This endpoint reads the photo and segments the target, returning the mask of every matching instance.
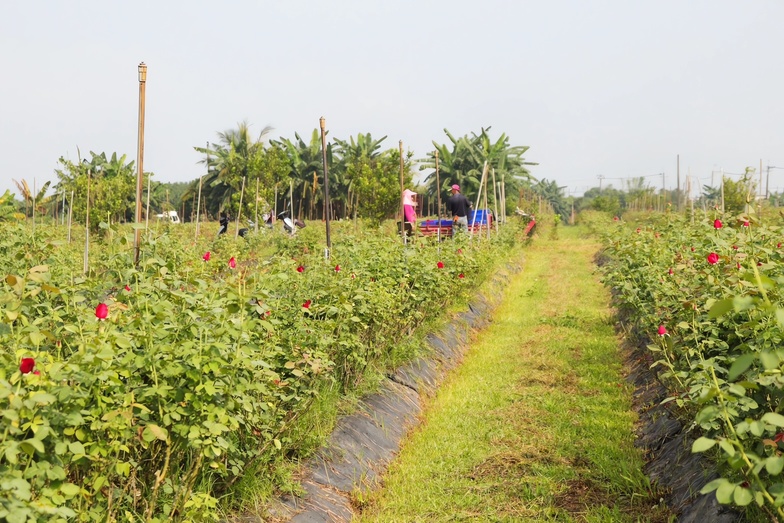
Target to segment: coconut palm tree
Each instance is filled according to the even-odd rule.
[[[266,174],[262,169],[265,141],[273,127],[265,126],[255,139],[251,133],[250,125],[246,120],[237,124],[237,128],[218,132],[218,142],[209,144],[205,147],[193,147],[203,156],[199,163],[206,164],[207,173],[202,182],[202,200],[208,213],[216,217],[222,209],[227,208],[233,213],[239,211],[239,202],[243,179],[247,187],[251,187]],[[194,192],[198,190],[198,180],[195,180],[182,198],[190,198]],[[249,205],[250,199],[245,199],[245,204]]]

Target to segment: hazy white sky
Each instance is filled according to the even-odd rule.
[[[15,188],[12,179],[41,183],[53,179],[59,156],[76,159],[77,151],[116,152],[136,159],[138,102],[137,64],[143,61],[148,65],[144,167],[162,181],[190,181],[204,172],[194,147],[216,140],[216,133],[247,119],[255,130],[273,125],[273,137],[309,136],[324,115],[331,137],[345,138],[361,132],[388,137],[384,145],[397,148],[399,139],[420,158],[432,149],[432,141],[447,142],[444,127],[459,136],[490,126],[493,139],[505,131],[514,145],[530,145],[526,160],[538,162],[531,174],[568,186],[568,191],[577,194],[600,183],[623,186],[617,178],[665,173],[666,187],[674,187],[679,153],[682,179],[689,172],[709,184],[712,171],[742,172],[745,166],[784,165],[783,43],[784,3],[779,0],[728,1],[427,0],[310,2],[301,0],[208,2],[199,0],[118,2],[75,0],[71,2],[1,2],[0,7],[0,45],[3,69],[0,84],[0,193]],[[784,170],[770,170],[771,188],[784,189]],[[661,176],[650,178],[653,185],[661,187]]]

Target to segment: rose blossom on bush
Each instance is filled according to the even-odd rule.
[[[715,221],[714,219],[714,224],[713,224],[715,229],[719,229],[723,227],[721,220],[717,219]]]
[[[108,307],[105,303],[101,303],[96,307],[95,312],[96,317],[100,320],[105,320],[108,316]]]
[[[719,255],[714,252],[710,252],[712,253],[708,254],[707,259],[708,263],[712,265],[716,264],[719,260]]]
[[[26,357],[21,359],[19,370],[24,374],[30,373],[33,369],[35,365],[35,361],[34,358]]]
[[[437,268],[441,269],[444,268],[444,263],[442,261],[438,261],[437,264]]]
[[[664,325],[660,325],[658,329],[658,334],[659,336],[663,336],[667,334],[667,330],[665,326]]]

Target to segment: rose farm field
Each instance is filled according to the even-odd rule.
[[[670,405],[693,422],[692,427],[698,436],[692,451],[708,453],[723,464],[719,478],[709,482],[702,492],[714,492],[719,502],[749,508],[757,506],[777,522],[784,518],[784,404],[784,350],[782,346],[784,322],[784,233],[779,223],[760,222],[752,217],[715,214],[697,215],[693,220],[670,214],[646,225],[628,225],[619,220],[601,225],[607,232],[605,278],[614,293],[627,325],[648,341],[653,365],[671,389]]]
[[[216,226],[195,240],[191,226],[156,226],[144,234],[139,265],[134,266],[132,229],[107,225],[90,239],[86,273],[83,231],[67,241],[66,228],[52,225],[24,226],[5,225],[0,240],[0,317],[0,519],[14,523],[41,521],[143,521],[218,520],[224,511],[255,495],[266,497],[289,482],[286,465],[313,450],[329,428],[323,414],[337,411],[339,398],[372,384],[374,376],[416,354],[419,328],[477,287],[516,242],[517,224],[510,224],[491,240],[465,237],[441,243],[419,238],[404,247],[392,230],[356,231],[354,223],[334,223],[332,257],[325,259],[322,227],[315,224],[290,237],[274,230],[235,239],[231,233],[215,239]],[[721,494],[738,502],[761,501],[772,507],[784,494],[777,481],[784,459],[778,456],[778,428],[784,421],[776,412],[780,390],[779,357],[777,233],[755,226],[745,229],[705,230],[701,242],[685,237],[677,242],[698,247],[698,253],[673,251],[664,237],[652,241],[652,231],[623,236],[649,255],[639,261],[649,285],[629,296],[646,327],[664,323],[673,333],[662,339],[661,356],[677,385],[678,401],[710,401],[697,417],[710,439],[700,440],[705,450],[716,441],[748,477],[717,485]],[[683,286],[695,284],[693,308],[682,308]],[[710,247],[721,255],[721,264],[708,265],[702,252]],[[640,279],[632,265],[612,272]],[[662,228],[662,234],[686,234],[672,223]],[[612,247],[619,261],[626,247],[620,241]],[[651,305],[632,297],[655,296]]]

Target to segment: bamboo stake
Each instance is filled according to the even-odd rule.
[[[33,182],[32,215],[32,231],[33,237],[35,234],[35,221],[36,201],[37,191],[35,178],[33,178]]]
[[[68,236],[67,240],[69,244],[71,243],[71,239],[72,219],[72,210],[74,194],[74,193],[73,189],[71,193],[71,198],[69,203],[68,220]]]
[[[441,231],[441,190],[439,172],[439,153],[437,149],[435,153],[436,182],[437,190],[437,237],[439,253],[440,255]],[[454,229],[454,223],[453,226]]]
[[[403,244],[406,245],[407,241],[405,227],[405,213],[404,194],[403,196],[404,188],[404,178],[403,171],[404,167],[403,158],[403,142],[401,139],[399,142],[400,166],[400,179],[401,201],[401,229],[400,229],[403,240]]]
[[[203,178],[203,174],[199,179],[199,185],[198,196],[197,207],[196,224],[195,241],[198,240],[199,233],[200,229],[200,219],[201,201],[201,197]]]
[[[258,232],[258,212],[259,190],[259,180],[257,177],[256,184],[255,206],[254,222],[255,226],[255,232]]]
[[[499,232],[498,219],[498,204],[497,189],[495,176],[495,172],[494,167],[492,171],[492,176],[494,191],[494,208],[495,228],[497,233]],[[488,227],[489,229],[489,222]]]
[[[89,250],[89,222],[90,200],[90,184],[91,174],[89,168],[87,174],[88,175],[86,209],[85,237],[85,245],[83,263],[83,273],[87,274],[88,270]]]
[[[489,208],[488,205],[488,189],[489,177],[485,180],[484,195],[484,206],[483,204],[484,209],[485,219],[487,231],[487,238],[490,239],[490,234],[491,234],[489,222],[489,217],[487,216],[487,212]]]
[[[476,203],[473,214],[472,221],[470,228],[470,238],[473,239],[473,228],[475,224],[476,218],[476,209],[478,209],[482,193],[482,187],[485,182],[488,170],[488,166],[487,161],[485,161],[483,169],[482,177],[480,181],[479,187],[479,191],[477,197]]]
[[[239,233],[239,227],[240,219],[242,212],[242,206],[244,194],[245,182],[245,176],[243,176],[241,190],[241,194],[238,213],[236,221],[235,232],[235,238],[237,238]]]

